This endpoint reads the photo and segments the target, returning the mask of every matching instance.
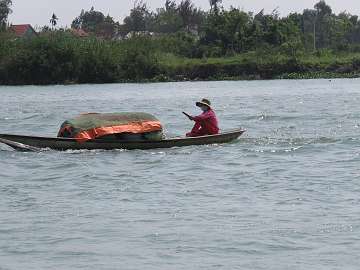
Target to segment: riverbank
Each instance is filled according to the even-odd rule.
[[[289,55],[276,48],[265,49],[225,57],[209,58],[189,58],[169,53],[162,49],[162,44],[153,40],[141,39],[136,39],[123,42],[113,42],[94,39],[76,39],[62,35],[42,37],[31,40],[7,40],[0,43],[0,85],[31,85],[102,83],[140,82],[189,81],[208,80],[247,80],[280,79],[342,78],[349,78],[360,77],[360,52],[337,52],[329,50],[325,50],[314,53],[300,53]]]
[[[250,80],[273,79],[308,79],[331,78],[349,78],[360,77],[360,53],[343,53],[335,54],[331,53],[296,57],[290,57],[277,53],[270,53],[266,55],[263,53],[251,52],[249,53],[225,58],[193,59],[179,58],[172,55],[163,55],[160,61],[161,66],[164,71],[163,77],[155,77],[156,80],[176,80]]]
[[[347,62],[340,62],[328,63],[319,61],[306,63],[302,61],[295,61],[289,58],[287,62],[260,63],[243,61],[228,63],[226,59],[219,59],[203,60],[183,59],[183,63],[171,64],[164,62],[160,62],[156,69],[159,71],[150,77],[139,77],[133,78],[129,77],[125,78],[121,76],[109,79],[95,76],[88,80],[80,79],[75,79],[70,76],[62,80],[56,80],[50,81],[46,78],[44,83],[44,81],[29,77],[24,82],[24,77],[18,80],[12,80],[8,81],[0,79],[2,85],[26,85],[73,84],[96,83],[140,83],[163,82],[198,81],[256,80],[287,79],[321,79],[344,78],[360,78],[359,60],[356,58]],[[217,64],[211,62],[217,60]]]

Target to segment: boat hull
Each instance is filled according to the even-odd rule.
[[[64,138],[41,137],[1,134],[0,135],[0,142],[8,145],[18,150],[27,150],[25,149],[21,149],[17,146],[25,145],[26,147],[30,146],[31,151],[34,149],[42,149],[46,148],[50,149],[63,151],[68,150],[88,150],[101,149],[105,150],[124,149],[130,150],[137,149],[151,149],[164,148],[181,147],[195,145],[220,144],[233,141],[240,137],[246,130],[237,129],[237,130],[228,131],[221,134],[187,138],[180,138],[166,139],[158,141],[113,141],[102,139],[91,140],[84,142],[79,142],[74,139]],[[8,142],[14,142],[12,144]]]

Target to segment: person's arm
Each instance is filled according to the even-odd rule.
[[[211,118],[212,115],[210,111],[208,111],[198,116],[193,117],[193,120],[197,122],[206,120],[210,118]]]
[[[185,112],[182,113],[190,119],[190,120],[194,120],[194,117],[190,115]]]

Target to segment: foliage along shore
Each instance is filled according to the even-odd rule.
[[[0,85],[90,83],[143,82],[197,80],[286,79],[303,78],[360,77],[360,21],[358,16],[345,12],[335,15],[325,1],[321,0],[311,9],[306,9],[301,13],[292,13],[285,17],[280,17],[276,10],[269,14],[264,14],[263,10],[256,14],[233,7],[227,10],[221,6],[221,0],[210,0],[210,11],[204,11],[196,7],[191,0],[166,0],[165,5],[154,12],[149,10],[145,2],[139,0],[123,22],[115,22],[110,15],[106,16],[93,8],[88,11],[83,11],[72,22],[72,29],[56,29],[58,17],[54,13],[51,19],[52,29],[45,25],[37,36],[29,39],[16,37],[7,25],[7,17],[11,10],[12,0],[0,0]],[[73,34],[74,29],[87,33],[86,37],[80,37]]]
[[[101,40],[94,38],[81,39],[75,38],[65,32],[34,38],[30,40],[12,39],[3,39],[0,45],[0,85],[23,85],[34,84],[39,85],[81,83],[153,82],[197,80],[242,80],[265,79],[284,79],[360,77],[360,52],[336,52],[327,49],[311,54],[305,54],[289,55],[276,48],[263,48],[259,50],[225,57],[195,58],[188,58],[169,53],[167,48],[172,46],[171,42],[167,43],[161,38],[157,39],[142,37],[120,42],[114,41]]]

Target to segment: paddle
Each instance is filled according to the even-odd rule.
[[[15,149],[16,150],[24,152],[33,152],[42,151],[40,150],[42,149],[31,146],[20,143],[5,139],[1,138],[0,139],[0,143],[2,143],[7,145]]]
[[[193,117],[185,112],[181,112],[191,120],[193,120]]]

